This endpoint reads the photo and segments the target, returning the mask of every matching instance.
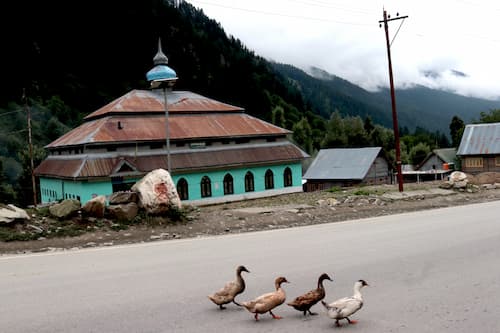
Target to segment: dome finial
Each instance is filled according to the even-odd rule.
[[[168,64],[168,60],[167,56],[163,53],[162,48],[161,42],[161,38],[158,38],[158,50],[156,55],[154,56],[153,61],[155,65],[166,65]]]

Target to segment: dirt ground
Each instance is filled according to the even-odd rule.
[[[466,190],[444,190],[440,188],[441,182],[406,183],[403,192],[399,192],[397,185],[386,185],[348,189],[331,192],[326,191],[290,194],[246,201],[198,207],[188,207],[187,222],[171,223],[136,223],[123,230],[114,230],[98,228],[92,229],[80,236],[57,238],[45,238],[41,236],[40,240],[0,242],[0,255],[55,251],[65,251],[83,248],[97,247],[186,238],[205,237],[215,235],[231,234],[335,222],[414,211],[500,200],[500,188],[479,186]]]

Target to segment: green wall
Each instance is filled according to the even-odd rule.
[[[241,194],[245,193],[245,187],[244,183],[245,175],[248,171],[252,172],[254,176],[254,192],[258,192],[265,191],[265,173],[269,169],[273,172],[274,178],[274,189],[279,189],[284,188],[284,171],[288,166],[292,172],[292,186],[301,186],[302,182],[302,167],[300,162],[281,165],[265,166],[260,166],[249,168],[241,168],[209,172],[201,172],[186,174],[174,174],[172,178],[175,184],[183,177],[188,183],[189,200],[198,200],[203,199],[201,195],[201,187],[200,183],[203,176],[209,176],[211,183],[212,198],[224,196],[223,180],[225,175],[229,173],[233,176],[234,194]],[[108,196],[113,193],[112,185],[110,181],[92,182],[55,179],[40,177],[40,182],[41,202],[46,203],[63,199],[80,199],[81,203],[83,204],[92,199],[94,195],[103,195]],[[141,178],[137,178],[134,182]]]

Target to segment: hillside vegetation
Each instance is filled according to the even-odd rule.
[[[386,97],[368,92],[339,78],[326,76],[321,79],[315,78],[291,66],[272,63],[250,51],[236,36],[228,36],[219,23],[207,17],[203,12],[184,2],[177,7],[172,0],[143,0],[64,2],[28,1],[2,3],[1,10],[8,19],[0,22],[6,52],[2,52],[2,75],[0,90],[0,202],[13,202],[23,206],[32,202],[30,155],[28,141],[28,113],[31,117],[34,166],[38,165],[45,156],[44,146],[81,123],[83,117],[133,89],[149,89],[145,74],[153,65],[153,58],[160,37],[171,67],[175,69],[179,78],[174,89],[192,91],[218,100],[245,108],[247,113],[294,131],[293,140],[312,156],[321,148],[339,146],[355,147],[366,145],[382,146],[390,159],[394,156],[394,141],[389,103]],[[448,145],[445,125],[448,113],[434,111],[418,97],[406,108],[411,116],[406,115],[403,106],[400,126],[407,127],[406,135],[420,135],[418,140],[407,140],[409,153],[415,142],[424,142],[429,148]],[[439,123],[439,130],[430,125]]]

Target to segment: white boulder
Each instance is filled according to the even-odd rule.
[[[163,169],[157,169],[150,172],[132,186],[131,190],[138,193],[139,202],[139,206],[145,209],[146,213],[157,214],[162,214],[173,208],[181,209],[181,201],[169,172]]]

